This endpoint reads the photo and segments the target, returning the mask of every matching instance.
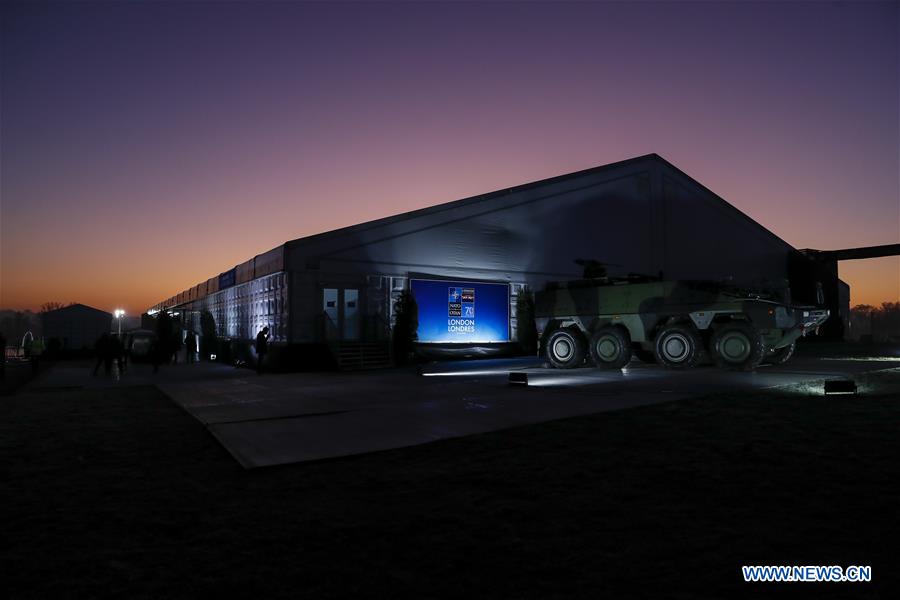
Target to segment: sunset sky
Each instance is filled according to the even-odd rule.
[[[47,300],[76,301],[108,310],[122,306],[131,314],[290,239],[655,151],[796,247],[828,249],[900,242],[900,13],[897,2],[430,3],[140,2],[3,5],[0,59],[0,308],[35,308]],[[900,300],[900,261],[897,257],[841,264],[841,277],[851,284],[853,304]]]

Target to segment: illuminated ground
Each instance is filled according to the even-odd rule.
[[[192,418],[151,386],[31,387],[0,402],[0,503],[3,507],[4,541],[0,548],[4,595],[11,598],[109,597],[408,598],[757,598],[761,597],[890,598],[897,588],[896,541],[900,532],[896,481],[900,478],[900,371],[868,375],[869,395],[829,397],[763,391],[716,395],[573,418],[384,452],[273,468],[245,470]],[[741,564],[871,564],[875,581],[870,584],[744,584],[739,577]]]
[[[755,373],[725,372],[711,367],[679,372],[633,361],[622,373],[587,368],[565,371],[543,368],[537,359],[505,359],[438,363],[423,367],[419,376],[413,368],[361,373],[304,373],[258,376],[254,372],[205,363],[167,367],[155,376],[141,364],[117,381],[113,378],[91,377],[88,369],[61,366],[32,386],[42,390],[83,385],[87,387],[152,383],[204,424],[241,464],[248,468],[329,458],[402,447],[592,413],[629,408],[706,394],[768,389],[779,386],[795,394],[822,394],[822,380],[851,377],[859,380],[861,392],[866,392],[865,373],[900,365],[892,360],[800,357],[785,366],[763,366]],[[508,373],[527,373],[528,387],[509,386]]]

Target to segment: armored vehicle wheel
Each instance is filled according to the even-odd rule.
[[[628,334],[623,328],[614,326],[603,326],[592,335],[590,342],[590,356],[597,367],[604,369],[621,369],[631,360],[631,344]]]
[[[723,326],[715,331],[712,337],[710,345],[712,355],[718,367],[735,370],[754,370],[763,360],[765,348],[763,339],[761,335],[751,323],[737,321]]]
[[[786,363],[793,355],[796,349],[796,342],[792,342],[791,344],[768,354],[764,361],[770,364],[777,365]]]
[[[650,350],[646,350],[641,347],[637,345],[633,345],[633,355],[638,358],[641,362],[649,364],[656,364],[657,360],[654,352]]]
[[[583,340],[579,334],[569,329],[561,329],[552,333],[547,342],[546,347],[547,356],[550,362],[554,367],[562,369],[568,369],[580,366],[584,361],[585,350]]]
[[[678,323],[665,326],[656,336],[655,345],[655,355],[658,362],[668,368],[681,369],[692,368],[697,364],[701,356],[702,340],[694,327],[689,324]]]

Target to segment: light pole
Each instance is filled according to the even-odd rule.
[[[121,322],[126,312],[122,309],[117,309],[113,312],[118,323],[118,336],[121,337]]]

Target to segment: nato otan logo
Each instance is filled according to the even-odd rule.
[[[474,288],[470,288],[448,287],[448,317],[459,317],[473,319],[475,318],[475,292]]]
[[[462,305],[461,301],[462,293],[462,289],[457,287],[450,287],[448,290],[448,317],[462,317]]]

